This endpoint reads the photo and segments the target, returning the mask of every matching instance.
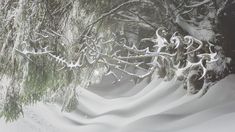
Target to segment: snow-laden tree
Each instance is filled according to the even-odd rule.
[[[79,96],[79,88],[86,88],[91,84],[95,84],[101,81],[103,76],[108,76],[113,77],[114,83],[121,80],[123,76],[130,76],[138,82],[145,78],[150,78],[158,76],[167,80],[176,79],[183,81],[189,94],[193,94],[202,88],[206,90],[214,81],[219,79],[224,76],[224,72],[227,68],[226,63],[226,58],[218,45],[216,26],[218,15],[228,1],[196,0],[197,1],[173,0],[2,0],[0,14],[0,66],[1,80],[9,80],[8,85],[3,86],[0,90],[2,97],[0,106],[1,116],[5,117],[7,121],[16,119],[23,113],[22,106],[42,100],[57,101],[62,104],[62,110],[70,110],[74,108],[78,102]]]

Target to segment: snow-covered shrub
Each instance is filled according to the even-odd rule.
[[[214,45],[208,42],[203,42],[191,36],[183,36],[175,32],[168,41],[166,38],[166,30],[163,28],[159,28],[156,32],[156,36],[149,38],[142,39],[145,41],[151,41],[155,48],[154,52],[145,52],[147,53],[141,57],[146,57],[149,55],[153,57],[153,59],[151,63],[154,67],[157,72],[156,72],[159,77],[165,78],[168,80],[173,78],[177,78],[179,80],[185,81],[186,87],[190,93],[194,94],[201,89],[204,85],[204,81],[208,80],[208,77],[211,72],[214,72],[215,76],[219,76],[220,78],[224,76],[227,66],[226,62],[224,61],[225,57],[218,48],[214,50]],[[212,82],[218,80],[218,77],[216,79],[210,81]],[[132,58],[133,56],[129,57]]]

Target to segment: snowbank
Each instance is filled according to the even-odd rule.
[[[0,122],[0,131],[3,132],[66,132],[144,132],[213,132],[219,132],[224,131],[229,132],[233,132],[235,129],[233,122],[235,122],[235,86],[234,88],[235,75],[230,75],[209,89],[207,94],[201,98],[199,95],[188,96],[184,90],[183,90],[181,82],[174,81],[166,82],[156,79],[142,89],[134,87],[132,88],[133,90],[128,89],[129,92],[134,90],[134,93],[123,96],[115,96],[115,98],[105,98],[104,93],[98,92],[91,90],[83,89],[81,90],[80,103],[77,107],[77,110],[71,113],[60,112],[60,106],[53,104],[47,104],[39,103],[34,106],[26,107],[24,118],[21,118],[15,122],[7,124],[1,119]]]

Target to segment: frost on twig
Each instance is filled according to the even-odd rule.
[[[144,79],[145,78],[154,76],[154,74],[159,74],[159,76],[167,79],[178,78],[178,79],[187,81],[188,76],[191,71],[197,71],[199,80],[204,80],[208,72],[207,67],[208,65],[217,61],[217,53],[212,51],[213,44],[209,43],[205,43],[191,36],[187,36],[183,37],[178,33],[174,33],[170,39],[168,40],[164,37],[168,34],[166,28],[159,28],[154,36],[149,38],[145,38],[141,40],[141,43],[144,43],[148,41],[152,43],[154,49],[150,50],[150,46],[144,49],[139,49],[137,44],[129,45],[125,38],[118,39],[116,35],[108,40],[103,37],[89,36],[85,37],[83,44],[83,48],[78,55],[76,61],[69,60],[62,56],[53,54],[53,52],[45,50],[41,53],[39,51],[38,55],[45,53],[51,57],[59,64],[63,65],[63,68],[67,68],[71,70],[81,69],[85,67],[94,65],[101,64],[106,68],[104,76],[113,76],[116,82],[120,81],[122,77],[115,73],[118,71],[134,78]],[[145,63],[144,58],[152,58],[150,62],[147,63],[148,66],[143,66]],[[113,49],[107,52],[107,50],[103,50],[108,47],[106,45],[112,45]],[[33,53],[36,55],[37,53],[26,51],[22,53]],[[142,72],[135,72],[129,69],[134,69]]]

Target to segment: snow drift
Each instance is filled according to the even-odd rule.
[[[33,106],[26,107],[24,117],[12,123],[6,124],[2,118],[0,121],[0,131],[5,132],[17,132],[21,131],[30,132],[109,132],[200,132],[222,132],[220,131],[232,132],[235,128],[233,124],[235,121],[235,86],[234,88],[235,75],[230,75],[213,86],[208,90],[207,94],[201,97],[200,93],[193,95],[187,95],[181,82],[175,81],[166,81],[155,79],[145,87],[141,84],[127,90],[129,94],[124,94],[124,88],[130,84],[126,83],[121,85],[119,91],[115,87],[115,90],[108,90],[107,87],[101,87],[95,90],[95,88],[85,89],[81,89],[79,104],[76,110],[70,113],[62,112],[60,111],[61,107],[55,104],[49,104],[39,103]]]

